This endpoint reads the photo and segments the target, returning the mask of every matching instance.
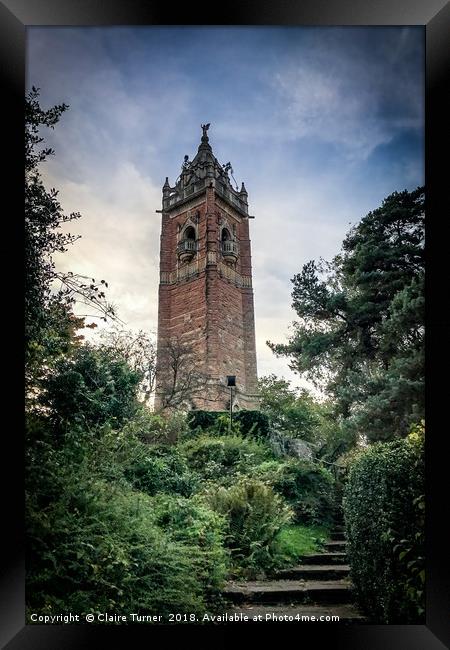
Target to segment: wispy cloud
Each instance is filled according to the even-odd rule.
[[[380,58],[380,52],[373,53],[349,41],[348,46],[344,46],[345,32],[327,38],[326,46],[311,48],[295,61],[290,61],[273,79],[274,90],[282,96],[281,119],[285,119],[285,132],[293,138],[314,138],[334,143],[343,148],[343,152],[351,158],[367,158],[376,147],[391,140],[400,129],[421,129],[423,124],[423,103],[418,95],[418,76],[407,74],[404,65],[399,65],[403,48],[410,47],[410,35],[406,29],[387,39],[392,48],[385,48],[385,56]]]
[[[102,183],[95,181],[90,185],[64,181],[59,186],[61,203],[67,212],[78,210],[82,215],[81,219],[70,224],[67,229],[80,234],[81,238],[65,253],[54,256],[59,268],[107,280],[109,287],[108,299],[118,306],[120,317],[135,328],[153,329],[157,319],[157,307],[160,219],[155,210],[160,201],[160,191],[128,161],[117,167],[114,175]],[[49,184],[56,179],[48,178]]]

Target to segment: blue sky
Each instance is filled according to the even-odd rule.
[[[56,187],[64,210],[81,212],[83,218],[71,225],[71,231],[83,235],[69,252],[56,258],[58,267],[108,280],[111,298],[129,328],[156,331],[160,220],[161,188],[167,175],[173,185],[186,153],[194,157],[201,137],[200,123],[211,122],[209,134],[214,153],[222,163],[231,161],[238,186],[244,181],[249,195],[253,264],[258,370],[260,376],[272,372],[302,384],[289,370],[287,359],[276,359],[264,341],[284,342],[295,315],[291,308],[291,279],[309,259],[331,259],[338,251],[348,229],[394,190],[412,189],[424,183],[424,33],[421,27],[183,27],[28,28],[27,83],[41,88],[41,104],[46,107],[63,101],[71,106],[47,138],[57,154],[42,166],[47,185]]]

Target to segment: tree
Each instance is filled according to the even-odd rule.
[[[195,397],[203,397],[208,380],[207,376],[196,368],[196,357],[190,344],[176,335],[159,344],[159,358],[157,372],[156,397],[155,403],[157,410],[174,409],[185,409],[194,406]]]
[[[316,457],[328,462],[332,462],[352,446],[352,441],[347,431],[343,430],[341,423],[336,416],[335,405],[331,399],[315,399],[311,393],[305,389],[296,390],[290,387],[290,382],[272,375],[260,377],[259,382],[260,410],[267,415],[272,429],[281,431],[285,434],[313,443]]]
[[[287,431],[300,438],[307,440],[311,439],[319,422],[318,405],[307,390],[303,389],[297,390],[291,388],[289,381],[277,377],[272,374],[260,378],[258,384],[260,399],[260,410],[267,414],[271,425],[276,429]]]
[[[108,423],[114,428],[121,428],[139,409],[138,389],[141,376],[139,372],[131,369],[125,361],[112,354],[110,349],[84,344],[74,350],[73,354],[62,357],[55,362],[52,372],[42,382],[42,389],[39,398],[41,404],[46,410],[57,431],[63,431],[75,425],[84,428],[92,428]]]
[[[300,319],[295,325],[294,333],[287,345],[268,344],[276,354],[290,356],[292,368],[315,382],[335,400],[337,416],[341,416],[347,429],[353,432],[355,437],[366,436],[371,439],[387,439],[407,435],[411,424],[424,417],[424,187],[411,191],[395,192],[384,200],[381,207],[368,214],[346,236],[340,253],[330,263],[309,261],[293,279],[293,306]]]
[[[60,332],[62,349],[67,344],[67,335],[75,321],[71,309],[76,302],[85,304],[94,309],[96,315],[104,319],[115,316],[114,307],[106,301],[105,290],[107,283],[69,272],[65,273],[58,271],[53,260],[53,253],[65,252],[79,237],[63,231],[63,225],[81,217],[79,213],[65,214],[57,199],[58,193],[54,188],[47,190],[43,183],[40,172],[40,166],[54,151],[49,147],[39,148],[44,139],[40,134],[41,127],[53,128],[68,107],[64,103],[43,111],[39,104],[39,90],[33,87],[25,99],[25,309],[25,346],[26,378],[28,387],[36,380],[41,368],[45,367],[57,346],[58,336]]]
[[[156,345],[152,337],[143,331],[135,332],[121,328],[115,327],[108,330],[104,330],[101,335],[102,344],[102,348],[108,351],[112,358],[125,361],[129,367],[140,375],[140,390],[146,401],[154,394],[156,377]]]

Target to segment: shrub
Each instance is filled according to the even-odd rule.
[[[206,432],[210,435],[216,435],[220,436],[227,435],[241,435],[241,426],[237,419],[238,418],[233,417],[231,421],[231,428],[230,425],[230,418],[229,414],[219,412],[217,416],[214,421],[214,424],[206,429]]]
[[[318,524],[329,525],[332,521],[335,508],[334,489],[334,481],[330,472],[317,464],[304,460],[288,459],[283,461],[270,461],[262,464],[256,468],[254,474],[269,483],[277,493],[281,495],[293,509],[296,521],[306,525],[313,525]]]
[[[363,610],[376,621],[382,623],[418,623],[423,621],[424,603],[423,579],[423,510],[421,506],[424,489],[424,475],[423,438],[416,436],[388,443],[376,443],[356,459],[350,470],[347,483],[344,490],[344,512],[348,544],[348,555],[356,596]]]
[[[66,435],[64,444],[55,449],[52,444],[51,432],[42,431],[42,423],[31,422],[27,452],[26,516],[27,528],[27,610],[43,614],[53,614],[68,611],[81,614],[105,611],[120,611],[152,614],[206,612],[213,606],[226,572],[227,557],[222,542],[224,524],[218,515],[201,504],[181,497],[161,495],[154,497],[132,489],[123,476],[126,463],[140,458],[144,445],[108,430],[97,432],[98,438],[93,441],[92,436]],[[157,472],[157,480],[164,481],[163,476]],[[174,460],[170,454],[166,461]],[[149,484],[154,488],[154,478]]]
[[[86,429],[108,423],[114,426],[119,427],[135,414],[139,407],[137,396],[141,375],[131,369],[124,361],[115,359],[109,351],[102,348],[97,349],[86,344],[74,350],[72,356],[60,359],[55,363],[55,367],[44,380],[40,400],[49,413],[55,425],[59,428],[65,430],[77,425]]]
[[[215,412],[200,410],[193,410],[189,413],[188,420],[188,425],[191,430],[198,428],[205,430],[210,427],[214,425],[216,418],[220,413],[224,414],[226,412]]]
[[[222,516],[206,506],[202,500],[196,497],[188,499],[182,497],[164,494],[160,494],[153,501],[155,520],[159,527],[166,531],[172,541],[192,549],[192,569],[196,574],[196,579],[201,582],[205,594],[217,595],[218,590],[223,586],[223,582],[227,574],[229,558],[224,546],[224,538],[226,522]]]
[[[189,415],[188,420],[188,424],[191,431],[210,431],[214,430],[220,434],[226,434],[228,430],[229,418],[229,413],[225,411],[213,411],[193,410]],[[267,437],[269,433],[269,421],[267,415],[257,410],[241,410],[233,413],[233,424],[237,425],[243,436]]]
[[[168,526],[159,525],[155,518],[153,498],[128,490],[119,490],[101,481],[73,481],[69,491],[67,485],[62,497],[43,512],[31,507],[28,512],[28,541],[27,602],[31,611],[42,613],[57,613],[65,610],[80,614],[103,611],[129,611],[148,614],[164,614],[172,611],[189,613],[207,611],[212,596],[217,593],[225,573],[224,554],[220,545],[219,523],[212,512],[208,525],[211,532],[207,543],[188,535],[184,539]],[[205,510],[200,513],[190,510],[191,528],[205,517]]]
[[[281,528],[292,520],[292,512],[280,496],[275,493],[271,487],[261,481],[249,477],[241,476],[235,485],[227,488],[223,486],[212,486],[204,492],[203,497],[206,503],[214,510],[224,516],[226,523],[226,536],[225,541],[230,550],[234,572],[238,574],[243,571],[249,575],[272,568],[276,562],[277,547],[275,539]]]
[[[423,494],[414,500],[414,504],[416,511],[417,530],[413,537],[409,539],[402,539],[394,548],[394,553],[398,554],[398,559],[401,565],[404,577],[402,581],[409,600],[416,605],[418,615],[423,616],[425,612],[424,605],[425,575],[425,559],[424,555],[425,541],[425,495]],[[390,535],[391,542],[396,542],[396,536]]]
[[[245,473],[251,468],[271,457],[270,449],[258,441],[235,435],[231,436],[213,437],[205,436],[186,441],[179,445],[180,452],[186,457],[189,467],[199,473],[205,479],[215,480],[241,472]]]
[[[170,493],[189,496],[195,491],[198,483],[198,476],[190,470],[185,459],[175,447],[163,445],[147,446],[142,451],[139,458],[135,460],[126,468],[124,473],[126,478],[134,488],[152,496],[158,493]]]
[[[179,438],[183,436],[188,428],[185,414],[177,411],[166,413],[163,415],[151,412],[145,407],[141,407],[131,420],[127,422],[124,428],[126,432],[134,434],[137,438],[143,442],[154,444],[162,443],[173,444],[177,442]]]

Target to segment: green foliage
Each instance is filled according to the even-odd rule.
[[[127,363],[130,368],[139,374],[141,378],[139,388],[144,398],[147,399],[153,394],[155,387],[156,365],[156,342],[152,337],[143,331],[136,332],[131,330],[126,330],[115,325],[113,328],[103,330],[100,337],[101,341],[101,348],[106,351],[112,359],[121,360]]]
[[[247,410],[243,409],[233,413],[232,424],[232,433],[240,433],[245,436],[266,437],[269,431],[269,422],[267,416],[259,410]],[[221,435],[227,433],[229,429],[229,413],[225,411],[214,411],[194,410],[189,413],[188,420],[188,424],[191,431],[199,433],[206,431]]]
[[[295,515],[295,520],[299,523],[311,525],[326,525],[331,523],[336,505],[334,497],[334,481],[330,472],[317,464],[309,461],[291,458],[283,461],[271,461],[261,464],[253,471],[253,475],[269,483],[277,493],[281,495],[291,507]]]
[[[144,405],[135,414],[132,419],[127,422],[124,428],[129,432],[134,434],[137,438],[143,442],[155,444],[173,444],[180,438],[184,437],[188,428],[186,422],[186,415],[178,411],[166,411],[162,414],[149,411]]]
[[[292,513],[281,497],[274,492],[271,487],[261,481],[243,475],[230,487],[219,486],[213,485],[206,489],[203,495],[205,502],[215,511],[219,513],[225,518],[227,534],[225,540],[230,550],[234,573],[238,574],[242,571],[248,575],[271,569],[277,563],[277,547],[275,540],[281,528],[292,520]]]
[[[354,431],[346,425],[346,421],[341,416],[337,415],[334,405],[329,404],[324,407],[325,411],[316,439],[317,444],[316,449],[316,457],[326,463],[335,463],[337,460],[340,464],[340,459],[352,450],[359,441]]]
[[[55,275],[54,265],[51,260],[51,255],[59,250],[64,250],[72,241],[72,237],[56,231],[62,222],[78,218],[79,214],[64,215],[56,198],[57,194],[55,190],[47,192],[42,182],[38,169],[39,164],[54,152],[49,148],[37,149],[44,139],[38,134],[42,126],[53,128],[68,107],[64,103],[45,111],[41,109],[38,102],[38,90],[33,88],[26,99],[25,106],[25,170],[26,174],[25,195],[25,273],[27,281],[25,287],[25,316],[26,360],[29,366],[29,345],[33,340],[39,345],[45,345],[45,338],[43,334],[46,328],[46,311],[50,298],[50,284]]]
[[[185,441],[179,445],[181,453],[186,457],[189,467],[199,473],[204,479],[213,480],[220,480],[221,478],[233,476],[239,473],[244,473],[272,456],[270,449],[259,441],[235,435],[230,436],[226,435],[219,437],[209,437],[208,435]]]
[[[189,413],[188,420],[188,425],[191,430],[199,429],[201,430],[205,430],[213,426],[219,413],[225,414],[225,412],[217,412],[201,410],[193,410]]]
[[[140,457],[136,459],[126,467],[124,475],[134,488],[152,496],[158,493],[176,494],[188,497],[194,493],[198,484],[198,476],[190,470],[185,459],[176,447],[164,445],[152,446],[143,445]]]
[[[423,623],[424,603],[424,549],[423,545],[424,442],[417,432],[405,439],[387,443],[377,443],[358,456],[351,467],[344,494],[344,508],[348,545],[348,554],[356,596],[362,608],[379,623]]]
[[[143,614],[204,612],[213,607],[226,573],[227,557],[222,541],[224,525],[220,517],[200,503],[171,495],[150,496],[131,488],[122,478],[125,472],[122,465],[141,452],[142,443],[127,437],[114,435],[109,429],[97,432],[97,437],[66,434],[63,445],[56,449],[53,444],[51,430],[47,430],[45,421],[32,419],[28,430],[26,503],[27,541],[27,607],[30,612],[52,614],[68,611],[79,613],[110,611],[130,611]]]
[[[335,401],[337,415],[341,416],[349,439],[365,435],[371,440],[385,440],[407,435],[410,425],[424,416],[424,188],[413,191],[395,192],[385,199],[381,207],[368,214],[349,233],[343,243],[342,252],[329,263],[309,261],[293,279],[293,306],[300,319],[288,345],[269,344],[276,354],[291,357],[291,367],[322,387]]]
[[[119,427],[138,410],[137,394],[140,376],[137,372],[131,370],[123,360],[112,357],[107,350],[85,344],[74,350],[72,355],[56,361],[54,371],[45,378],[43,385],[42,403],[50,412],[52,419],[60,428],[77,424],[88,428],[101,425],[107,422],[114,426]]]
[[[172,541],[192,549],[191,570],[196,572],[196,579],[201,585],[203,599],[208,596],[218,597],[218,591],[223,585],[228,569],[229,558],[228,553],[224,547],[224,537],[226,529],[226,523],[223,517],[205,505],[201,498],[188,499],[167,494],[160,494],[153,502],[156,523],[162,529],[168,532]]]
[[[269,433],[269,421],[267,415],[259,410],[250,410],[242,409],[232,416],[240,424],[242,435],[247,436],[255,436],[263,438],[267,437]]]
[[[291,388],[291,383],[272,374],[259,379],[260,410],[268,417],[271,430],[271,438],[274,442],[277,438],[281,441],[288,438],[300,439],[311,444],[314,449],[316,457],[329,462],[333,462],[354,445],[354,435],[345,428],[342,423],[342,417],[337,413],[336,404],[330,399],[316,399],[308,390]]]
[[[414,499],[415,515],[415,519],[417,530],[411,539],[402,539],[393,547],[394,553],[398,553],[398,559],[401,566],[401,571],[403,576],[402,585],[409,601],[419,616],[423,617],[425,613],[424,605],[425,591],[425,559],[424,555],[425,543],[425,495],[423,494]],[[390,542],[395,543],[398,538],[398,533],[390,533]]]
[[[295,390],[290,387],[290,382],[272,375],[259,378],[260,409],[265,413],[272,427],[290,433],[294,436],[309,441],[313,439],[320,421],[319,415],[320,407],[306,390]]]
[[[224,412],[218,412],[213,424],[206,430],[209,435],[216,435],[220,436],[225,435],[241,435],[241,425],[237,418],[234,416],[231,420],[231,428],[230,425],[230,417],[228,413]]]

